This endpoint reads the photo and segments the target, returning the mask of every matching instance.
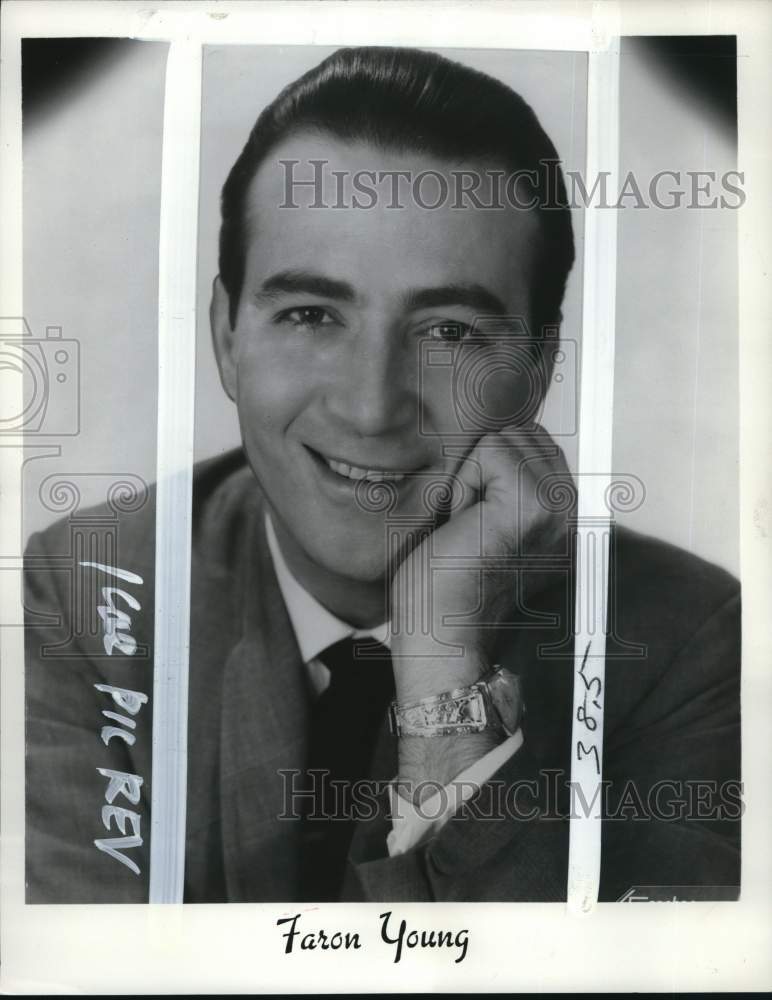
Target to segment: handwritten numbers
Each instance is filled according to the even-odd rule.
[[[601,679],[597,676],[588,677],[586,671],[591,643],[588,642],[578,674],[584,685],[584,696],[582,702],[577,709],[576,720],[583,725],[587,734],[594,734],[598,728],[598,719],[602,710],[602,703],[601,699],[603,688]],[[600,763],[600,751],[598,745],[592,738],[588,738],[586,744],[583,739],[577,740],[576,747],[577,761],[590,756],[594,758],[596,772],[599,777],[601,772]]]

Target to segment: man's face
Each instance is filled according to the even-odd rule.
[[[416,153],[398,153],[304,133],[283,142],[262,165],[249,189],[247,267],[234,330],[229,327],[227,295],[217,281],[212,311],[215,346],[225,389],[236,402],[246,454],[271,506],[284,547],[329,573],[364,582],[379,581],[402,555],[411,532],[434,523],[432,483],[446,483],[482,434],[517,412],[532,386],[523,370],[522,339],[507,363],[505,324],[487,340],[465,347],[463,338],[482,317],[518,316],[527,321],[538,224],[532,213],[503,209],[452,208],[453,197],[434,210],[414,202],[407,184],[397,209],[384,186],[373,208],[337,208],[333,184],[325,189],[326,208],[310,208],[316,193],[310,188],[295,188],[292,199],[298,207],[287,207],[287,173],[280,160],[296,160],[295,179],[312,177],[311,159],[326,160],[325,174],[371,170],[439,171],[449,178],[451,170],[474,169],[474,164],[452,164]],[[425,205],[437,200],[437,189],[427,183],[420,195]],[[395,499],[388,512],[376,500],[386,489]],[[465,378],[454,382],[453,370],[464,364]],[[469,396],[460,416],[459,391]],[[497,326],[489,319],[481,325],[488,331]]]

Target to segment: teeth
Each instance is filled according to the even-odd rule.
[[[325,458],[326,461],[330,468],[338,474],[353,480],[357,480],[366,479],[373,482],[388,481],[398,482],[405,478],[405,474],[381,470],[370,470],[334,460]]]

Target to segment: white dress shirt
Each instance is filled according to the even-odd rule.
[[[322,605],[293,576],[281,552],[270,517],[266,515],[267,539],[279,585],[313,689],[318,697],[329,685],[330,671],[318,657],[327,648],[345,638],[372,638],[391,649],[390,622],[385,622],[374,629],[357,629],[338,618]],[[434,835],[464,801],[519,749],[523,741],[523,731],[519,730],[458,775],[452,783],[423,800],[418,810],[391,785],[392,829],[387,838],[387,847],[390,857],[406,852]]]

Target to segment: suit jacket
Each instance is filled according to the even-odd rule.
[[[30,539],[26,556],[27,662],[27,881],[29,902],[142,902],[147,900],[152,768],[152,681],[154,618],[155,507],[153,489],[138,510],[114,502],[61,521]],[[739,583],[726,572],[672,546],[619,529],[613,535],[605,691],[604,778],[609,784],[603,829],[601,900],[616,900],[633,887],[659,887],[685,898],[734,897],[739,888]],[[300,821],[289,817],[288,787],[301,788],[312,693],[277,582],[265,537],[263,498],[240,450],[195,467],[192,553],[185,900],[192,902],[293,901],[303,897],[298,875],[302,842]],[[572,641],[573,579],[559,571],[553,584],[522,609],[523,625],[503,635],[500,659],[522,675],[525,697],[524,745],[430,841],[398,857],[387,856],[388,798],[378,790],[356,825],[341,899],[377,901],[492,901],[563,900],[566,894],[573,674]],[[396,775],[396,744],[384,720],[369,774],[378,782]],[[94,844],[127,836],[134,846],[116,848],[138,871]],[[143,583],[116,579],[84,561],[127,570]],[[109,688],[139,692],[149,699],[131,714],[132,699]],[[108,656],[105,634],[115,643]]]

